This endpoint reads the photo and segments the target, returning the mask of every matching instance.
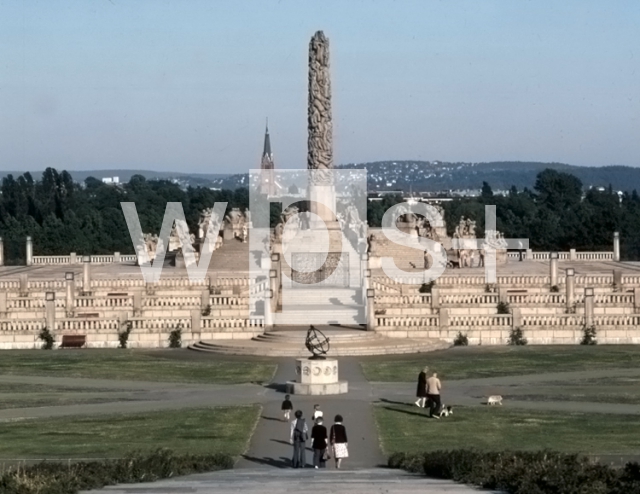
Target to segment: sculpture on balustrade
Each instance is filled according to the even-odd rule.
[[[188,238],[192,245],[195,241],[195,235],[190,234],[188,226],[186,222],[178,219],[176,219],[172,228],[169,240],[169,252],[176,252],[182,249],[182,243],[181,238],[185,237]]]
[[[239,239],[242,240],[243,228],[245,224],[245,215],[241,212],[240,208],[234,208],[224,217],[224,225],[223,234],[225,240]]]
[[[453,238],[456,239],[476,239],[476,222],[470,219],[466,219],[462,215],[460,220],[454,231]],[[457,249],[458,267],[472,267],[475,249]],[[484,255],[480,255],[480,264],[483,264]]]
[[[205,238],[207,236],[211,236],[211,238],[217,237],[219,233],[214,231],[214,225],[218,223],[220,220],[219,216],[214,212],[213,208],[206,208],[200,212],[200,218],[198,224],[198,238],[201,239]]]
[[[496,250],[496,261],[499,265],[507,262],[507,250],[508,244],[502,233],[496,230],[485,230],[485,237],[483,243],[483,247],[481,251],[482,259],[482,264],[484,267],[484,258],[488,249]]]

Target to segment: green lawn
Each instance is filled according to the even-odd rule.
[[[81,404],[94,404],[118,401],[127,401],[145,399],[140,394],[134,395],[131,391],[114,389],[110,389],[58,386],[35,384],[13,383],[0,383],[0,409],[31,407],[58,406]]]
[[[543,373],[620,368],[640,368],[640,347],[632,345],[598,345],[594,346],[566,345],[551,345],[547,346],[526,346],[458,347],[407,358],[372,357],[361,360],[361,366],[368,380],[380,382],[411,382],[416,381],[418,374],[425,365],[437,372],[441,378],[449,380]]]
[[[81,350],[0,350],[0,374],[95,378],[119,380],[138,380],[162,382],[207,383],[232,384],[251,382],[266,382],[271,381],[277,366],[265,360],[222,360],[215,357],[205,358],[188,350],[157,351],[126,349],[83,349]]]
[[[212,453],[227,453],[237,457],[245,451],[261,410],[259,406],[241,406],[154,412],[138,414],[42,419],[0,423],[0,459],[57,458],[92,458],[119,457],[132,450],[152,451],[160,447],[166,447],[177,453],[207,454]]]
[[[374,411],[383,450],[387,455],[396,452],[417,452],[443,449],[474,448],[482,450],[531,450],[550,449],[563,452],[590,454],[640,454],[640,422],[637,416],[630,416],[613,414],[603,415],[587,413],[547,412],[512,410],[506,407],[457,407],[452,416],[438,420],[428,418],[426,412],[408,405],[375,405]]]

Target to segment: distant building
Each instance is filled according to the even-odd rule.
[[[117,176],[113,176],[115,177],[106,177],[102,178],[102,182],[106,184],[119,184],[119,177]]]

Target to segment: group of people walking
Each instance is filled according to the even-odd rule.
[[[437,372],[432,372],[430,377],[427,377],[429,371],[429,367],[425,367],[419,374],[418,378],[417,391],[416,395],[418,399],[415,403],[418,406],[424,408],[429,405],[429,416],[433,418],[440,418],[439,414],[441,410],[441,399],[440,395],[441,387],[441,383],[437,376]]]
[[[328,432],[324,422],[323,413],[319,405],[315,405],[311,420],[313,424],[309,437],[309,428],[301,410],[297,410],[294,414],[294,419],[290,420],[293,407],[288,394],[282,404],[282,409],[285,421],[290,421],[290,442],[293,446],[292,467],[297,468],[306,468],[306,450],[307,442],[310,438],[313,452],[313,466],[317,469],[326,467],[326,461],[330,459],[332,455],[335,460],[335,465],[337,469],[341,468],[342,460],[348,457],[348,445],[346,429],[341,415],[335,415],[334,423]]]

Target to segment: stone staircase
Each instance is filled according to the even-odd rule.
[[[473,487],[451,481],[428,478],[398,470],[383,468],[352,469],[346,459],[344,470],[337,470],[330,468],[317,470],[312,468],[298,469],[271,467],[245,468],[199,474],[162,480],[152,483],[128,484],[108,487],[94,491],[82,491],[81,494],[95,493],[114,494],[186,493],[201,494],[233,494],[241,492],[247,494],[303,492],[307,494],[326,494],[348,492],[352,494],[469,494],[483,492],[490,494],[497,491],[480,490]],[[280,460],[259,460],[266,464],[275,463]]]
[[[362,290],[351,288],[321,287],[312,287],[306,288],[284,288],[282,296],[282,311],[274,314],[274,325],[279,326],[306,325],[351,324],[360,324],[365,323],[364,307],[360,302]]]
[[[389,338],[375,332],[368,332],[361,329],[316,326],[330,339],[330,349],[328,355],[333,356],[351,356],[397,354],[421,353],[448,348],[450,344],[441,340],[425,338],[416,339],[400,338]],[[188,347],[193,350],[219,354],[267,356],[280,357],[300,357],[309,356],[309,352],[305,347],[305,341],[307,328],[297,328],[267,332],[250,340],[224,340],[202,341]]]

